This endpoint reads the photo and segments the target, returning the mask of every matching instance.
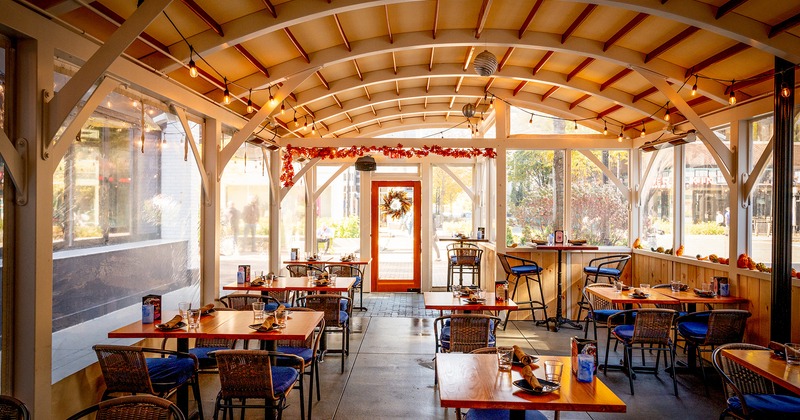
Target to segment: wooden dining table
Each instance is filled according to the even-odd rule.
[[[306,277],[279,277],[275,280],[266,282],[261,285],[254,285],[250,282],[240,283],[233,282],[223,286],[223,290],[246,291],[259,291],[263,292],[284,291],[326,292],[348,292],[356,281],[356,277],[337,277],[333,283],[323,286],[314,284]]]
[[[451,408],[482,409],[510,409],[510,419],[525,419],[525,410],[554,410],[558,419],[560,411],[576,411],[626,413],[626,405],[596,376],[592,382],[585,383],[577,381],[577,377],[571,373],[571,357],[559,356],[540,356],[534,374],[540,378],[544,378],[544,360],[557,360],[563,362],[563,371],[559,389],[551,393],[539,395],[527,392],[515,386],[511,383],[522,378],[519,367],[513,367],[511,372],[499,371],[497,356],[493,354],[440,353],[436,355],[439,394],[441,406]]]
[[[747,368],[768,379],[789,391],[800,396],[800,366],[796,366],[788,365],[784,358],[777,357],[771,350],[762,350],[724,349],[722,351],[723,355],[738,364]]]
[[[517,310],[519,306],[511,300],[497,300],[495,292],[489,292],[485,293],[485,300],[481,303],[472,303],[468,301],[466,297],[454,297],[452,292],[424,292],[423,298],[426,309],[470,312],[487,310],[494,311]]]
[[[156,328],[156,323],[147,324],[137,321],[107,333],[109,338],[135,338],[139,339],[150,338],[160,339],[167,338],[177,338],[177,350],[181,352],[189,352],[189,338],[196,338],[243,340],[259,340],[266,345],[264,349],[274,351],[277,347],[277,340],[306,340],[312,333],[324,316],[323,312],[291,312],[286,322],[285,328],[271,331],[261,332],[248,327],[253,324],[253,311],[216,311],[209,315],[201,316],[199,327],[192,329],[185,327],[168,331],[164,331]],[[184,386],[177,389],[177,405],[188,419],[188,389]],[[176,315],[178,311],[163,311],[162,316],[162,321],[170,319]]]
[[[555,245],[537,245],[535,250],[552,250],[557,251],[557,284],[556,315],[548,319],[548,322],[554,322],[554,331],[558,331],[561,326],[566,325],[576,329],[583,329],[580,325],[573,321],[563,316],[563,305],[562,262],[562,255],[564,251],[570,252],[581,251],[598,250],[598,246],[582,245],[559,244]]]
[[[687,304],[687,312],[692,313],[697,311],[697,304],[708,304],[712,305],[723,304],[738,304],[745,303],[749,301],[747,298],[734,296],[725,296],[725,297],[717,295],[712,297],[708,296],[699,296],[692,289],[677,292],[673,292],[668,288],[660,288],[656,289],[649,289],[655,292],[672,298],[683,304]]]

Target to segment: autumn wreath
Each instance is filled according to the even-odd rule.
[[[383,197],[383,201],[380,206],[380,209],[383,213],[396,220],[401,218],[410,210],[412,203],[406,192],[398,190],[391,190]]]

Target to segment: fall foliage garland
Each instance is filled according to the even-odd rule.
[[[370,153],[380,153],[392,159],[400,158],[423,157],[432,154],[449,157],[462,158],[473,158],[482,156],[495,159],[497,153],[491,148],[480,149],[476,148],[444,148],[440,146],[423,146],[419,148],[406,148],[399,144],[395,147],[383,146],[352,146],[348,148],[322,147],[294,147],[290,145],[286,145],[286,151],[283,155],[283,167],[280,179],[283,185],[287,187],[293,185],[294,171],[292,163],[295,156],[311,159],[318,158],[322,159],[353,158],[363,156]]]

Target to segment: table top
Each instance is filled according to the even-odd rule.
[[[657,289],[651,289],[650,290],[677,300],[681,303],[699,303],[722,304],[732,304],[749,302],[747,298],[733,296],[721,297],[723,296],[706,297],[702,297],[695,294],[693,290],[689,290],[677,292],[672,292],[669,288]]]
[[[336,264],[345,265],[366,265],[371,262],[372,258],[370,258],[365,260],[343,261],[333,259],[309,261],[305,260],[286,260],[282,262],[285,264],[312,265],[321,265],[319,264],[330,265]]]
[[[800,366],[791,366],[786,363],[784,358],[773,357],[774,353],[770,350],[741,350],[725,349],[722,354],[735,362],[767,378],[786,389],[796,394],[800,395]]]
[[[560,390],[544,395],[536,395],[522,390],[514,386],[512,382],[521,379],[520,368],[514,367],[511,372],[502,372],[498,370],[497,355],[490,354],[438,353],[436,358],[441,406],[456,408],[497,408],[519,410],[595,411],[600,412],[626,412],[626,405],[597,377],[590,383],[578,382],[576,376],[572,374],[570,357],[556,356],[540,356],[538,363],[540,367],[534,370],[536,377],[544,378],[544,360],[558,360],[564,363]]]
[[[511,300],[501,301],[497,301],[494,292],[485,292],[485,303],[467,303],[464,298],[454,298],[452,292],[424,292],[424,303],[426,309],[458,311],[505,310],[517,310],[519,306]]]
[[[447,237],[443,238],[439,238],[438,240],[442,242],[489,242],[489,240],[484,238],[485,239],[469,238],[458,238]]]
[[[576,245],[564,244],[560,245],[556,244],[557,245],[537,245],[535,248],[538,250],[546,250],[569,251],[597,250],[600,249],[596,246],[588,245]]]
[[[310,335],[323,317],[323,312],[291,312],[286,323],[286,328],[267,332],[260,332],[247,327],[253,323],[253,311],[217,311],[212,314],[201,317],[200,326],[194,330],[186,327],[171,331],[162,331],[154,327],[158,324],[145,324],[138,321],[117,329],[108,333],[108,338],[194,338],[227,339],[289,340],[304,340]],[[162,320],[168,320],[178,313],[176,311],[165,311]]]
[[[617,293],[614,287],[591,287],[586,289],[590,293],[614,304],[678,304],[679,302],[671,296],[663,294],[657,293],[652,289],[648,289],[647,293],[651,296],[647,298],[635,298],[631,296],[634,288]]]
[[[337,277],[334,285],[324,286],[317,286],[310,282],[307,277],[281,277],[271,282],[266,282],[260,286],[253,286],[249,281],[241,284],[234,282],[224,286],[222,290],[259,291],[283,291],[287,290],[302,291],[333,292],[345,292],[351,289],[356,280],[356,277]]]

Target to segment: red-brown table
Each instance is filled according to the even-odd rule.
[[[562,281],[562,255],[563,251],[581,251],[598,250],[598,247],[586,245],[550,245],[538,246],[537,244],[536,250],[553,250],[557,251],[557,301],[556,316],[548,319],[548,323],[550,321],[554,322],[554,330],[558,331],[561,326],[565,324],[576,329],[583,329],[580,325],[569,319],[563,317],[562,294],[563,296]]]
[[[776,357],[771,350],[739,350],[727,349],[722,351],[724,355],[739,364],[763,376],[791,392],[800,395],[800,366],[789,366],[784,359]]]
[[[518,310],[517,304],[510,300],[496,300],[496,295],[492,292],[485,293],[485,301],[482,303],[469,303],[465,298],[453,296],[452,292],[425,292],[423,298],[426,309],[457,311],[479,311],[488,310],[493,311]]]

